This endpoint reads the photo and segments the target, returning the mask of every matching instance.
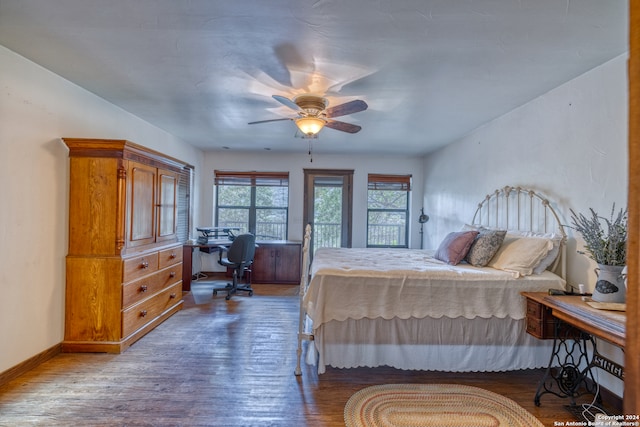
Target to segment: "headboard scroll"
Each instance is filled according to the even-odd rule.
[[[554,267],[555,271],[564,278],[566,269],[565,248],[567,236],[558,215],[547,198],[533,190],[520,187],[505,186],[487,195],[479,204],[473,217],[472,224],[493,228],[509,230],[530,231],[536,233],[555,233],[561,236],[561,252]]]

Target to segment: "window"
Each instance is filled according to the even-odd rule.
[[[258,240],[286,240],[288,233],[288,172],[233,172],[215,171],[216,202],[215,215],[215,226],[222,227],[236,227],[240,228],[239,234],[249,232],[255,235]]]
[[[368,179],[368,202],[367,225],[367,247],[408,247],[408,225],[410,184],[411,175],[400,176],[394,175],[369,174]]]

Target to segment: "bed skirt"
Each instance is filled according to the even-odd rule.
[[[406,370],[423,370],[461,372],[476,372],[505,371],[546,367],[550,359],[553,341],[536,339],[525,332],[526,319],[477,318],[473,319],[443,317],[438,319],[431,318],[415,319],[348,319],[344,321],[330,321],[313,330],[314,340],[308,348],[307,363],[317,365],[318,373],[324,373],[326,366],[341,368],[388,366]]]

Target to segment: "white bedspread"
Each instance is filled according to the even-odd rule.
[[[315,329],[320,325],[334,320],[343,321],[347,319],[438,318],[445,316],[451,318],[463,317],[468,319],[489,317],[522,319],[526,316],[525,299],[519,294],[524,291],[546,291],[550,288],[564,289],[565,281],[557,275],[547,271],[542,274],[516,278],[510,273],[490,268],[479,268],[464,264],[452,266],[432,258],[433,251],[409,249],[393,249],[321,248],[315,252],[311,270],[311,281],[303,302]]]

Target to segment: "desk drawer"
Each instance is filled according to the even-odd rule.
[[[526,332],[539,339],[551,339],[554,337],[555,329],[555,321],[550,309],[549,309],[542,304],[527,298],[526,327]]]
[[[527,318],[526,327],[526,332],[539,339],[553,339],[555,336],[555,330],[556,326],[554,317],[549,316],[549,318],[541,319],[535,319]],[[565,338],[576,338],[580,336],[580,331],[561,321],[558,330],[559,337]]]
[[[163,269],[162,268],[182,262],[183,258],[183,251],[181,246],[177,246],[172,248],[160,251],[159,251],[158,255],[159,263],[159,268]]]
[[[161,270],[156,273],[123,285],[123,298],[122,307],[125,309],[134,304],[181,280],[182,276],[182,264],[180,263]]]
[[[180,302],[182,298],[182,282],[180,281],[163,291],[162,291],[150,298],[125,310],[122,317],[123,329],[123,338],[128,336],[155,319],[168,309]]]
[[[543,318],[544,306],[541,304],[535,301],[528,299],[527,300],[526,313],[528,318],[530,317],[532,318],[539,319]]]
[[[540,339],[544,339],[553,338],[553,321],[551,324],[550,333],[552,333],[548,336],[545,335],[545,332],[549,330],[546,324],[540,319],[535,319],[527,318],[526,327],[526,332],[535,337]]]
[[[124,260],[123,282],[129,282],[152,273],[158,270],[158,252],[151,252],[147,254]]]

